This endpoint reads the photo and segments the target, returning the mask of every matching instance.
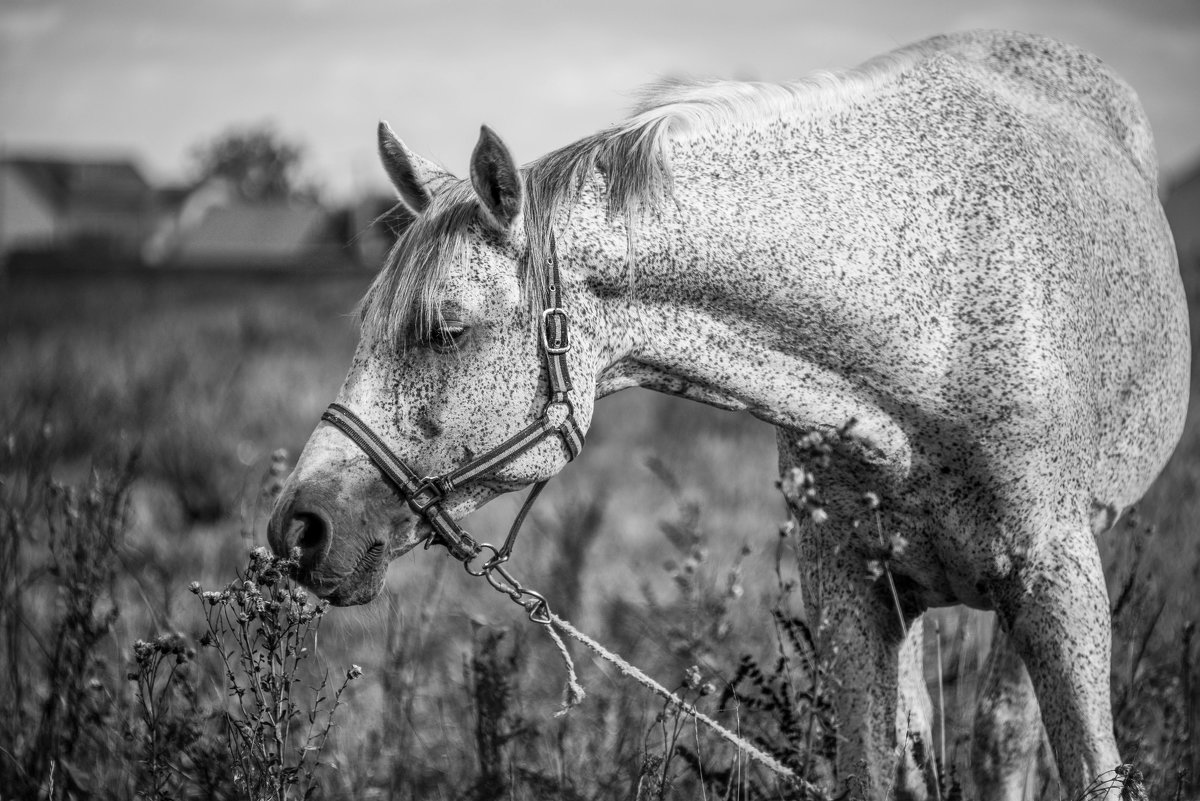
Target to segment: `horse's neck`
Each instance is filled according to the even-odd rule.
[[[731,146],[719,165],[702,144],[677,150],[674,196],[637,228],[633,300],[620,326],[628,328],[628,345],[606,370],[598,388],[601,394],[636,384],[725,408],[749,410],[758,417],[792,429],[838,428],[854,417],[860,434],[892,459],[908,452],[901,433],[877,405],[877,388],[855,363],[879,344],[870,342],[877,328],[863,318],[880,311],[845,295],[856,280],[867,280],[871,261],[854,250],[882,246],[880,240],[855,242],[854,202],[831,203],[818,158],[807,164],[793,155],[806,147],[791,127],[756,133],[758,152]]]

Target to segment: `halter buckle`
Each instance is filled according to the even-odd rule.
[[[445,493],[440,480],[436,477],[426,477],[408,499],[409,506],[419,515],[426,516],[429,509],[437,504],[444,497]]]
[[[571,348],[568,326],[570,319],[569,313],[561,307],[546,308],[542,313],[541,343],[545,352],[552,355],[559,355],[567,353]],[[562,319],[562,344],[552,346],[549,341],[549,331],[552,315],[560,315]]]

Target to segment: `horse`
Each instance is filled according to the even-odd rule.
[[[1133,90],[1095,56],[1040,35],[979,31],[933,37],[845,70],[792,82],[670,81],[653,86],[630,118],[519,167],[499,136],[484,125],[463,180],[411,151],[381,122],[380,159],[411,219],[360,305],[361,338],[336,403],[311,435],[273,510],[268,537],[278,553],[299,553],[306,584],[334,604],[366,603],[379,593],[388,562],[424,542],[441,541],[463,559],[477,554],[453,521],[501,494],[547,481],[579,452],[597,398],[635,385],[750,414],[776,426],[780,470],[802,465],[814,432],[835,443],[822,483],[825,521],[799,534],[805,606],[828,627],[842,656],[834,706],[842,726],[836,766],[842,781],[855,774],[869,798],[884,797],[897,779],[897,744],[907,730],[927,728],[928,699],[919,671],[921,616],[926,609],[958,604],[995,611],[1014,665],[984,706],[996,721],[1042,717],[1065,792],[1075,794],[1120,764],[1110,711],[1110,611],[1095,538],[1148,489],[1180,437],[1188,397],[1189,325],[1172,239],[1157,198],[1157,164],[1149,125]],[[1020,798],[1016,778],[1036,738],[1004,735],[993,744],[1005,753],[975,771],[983,798]],[[850,524],[871,492],[884,528],[905,538],[887,559],[894,591],[864,577],[875,535]]]

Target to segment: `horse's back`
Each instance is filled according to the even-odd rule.
[[[981,68],[981,74],[989,73],[996,79],[995,88],[1008,91],[1010,100],[1019,107],[1032,108],[1036,106],[1060,115],[1063,125],[1075,124],[1081,116],[1092,121],[1118,141],[1145,180],[1152,186],[1157,186],[1158,164],[1149,122],[1133,89],[1097,56],[1068,44],[1041,35],[1002,31],[974,31],[938,37],[929,42],[931,50],[959,56]]]

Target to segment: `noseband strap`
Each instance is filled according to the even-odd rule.
[[[439,475],[423,477],[395,454],[379,436],[351,410],[338,403],[331,404],[320,418],[337,428],[364,451],[412,509],[429,523],[433,530],[426,547],[436,542],[445,546],[454,557],[468,564],[487,546],[494,554],[480,572],[486,572],[507,560],[523,521],[545,482],[536,484],[517,517],[502,547],[498,549],[480,544],[458,525],[442,507],[442,500],[455,489],[499,469],[550,436],[556,435],[561,438],[572,461],[584,445],[584,435],[575,417],[569,394],[572,388],[566,357],[571,347],[568,314],[561,306],[561,285],[555,240],[551,233],[548,262],[550,274],[546,307],[540,319],[539,342],[548,375],[549,397],[539,418],[497,446],[465,464]],[[557,407],[565,407],[565,414],[551,413]]]

